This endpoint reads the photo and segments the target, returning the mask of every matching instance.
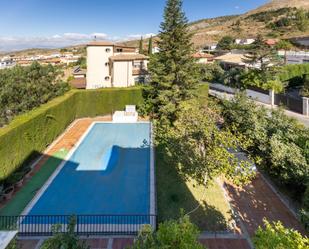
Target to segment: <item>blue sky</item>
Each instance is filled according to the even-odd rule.
[[[159,25],[161,21],[165,0],[58,0],[0,0],[1,11],[0,20],[0,51],[34,46],[49,47],[66,45],[75,43],[89,39],[95,34],[99,37],[106,39],[115,40],[130,39],[144,35],[157,33],[159,29]],[[184,9],[189,20],[192,21],[204,18],[243,13],[269,1],[267,0],[184,0]]]

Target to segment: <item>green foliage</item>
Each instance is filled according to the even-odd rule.
[[[276,49],[272,47],[267,45],[260,34],[252,45],[252,49],[245,57],[244,62],[253,65],[258,65],[258,67],[249,68],[242,76],[241,79],[243,85],[250,85],[262,88],[262,89],[267,90],[273,89],[277,92],[281,92],[284,88],[283,84],[280,80],[278,76],[279,67],[282,63],[279,57],[278,57]]]
[[[200,64],[200,69],[201,79],[202,81],[211,82],[220,82],[223,77],[224,73],[224,71],[221,66],[217,63],[213,63],[209,64]]]
[[[288,81],[293,78],[298,77],[303,77],[303,76],[308,74],[309,76],[309,64],[307,63],[304,64],[292,64],[286,65],[281,68],[279,73],[278,76],[281,81]]]
[[[300,31],[304,32],[307,31],[309,24],[309,12],[308,12],[303,9],[299,9],[296,13],[296,25]]]
[[[238,95],[231,101],[225,101],[223,104],[223,116],[225,120],[225,126],[235,130],[253,142],[248,149],[253,157],[259,159],[261,167],[272,176],[281,184],[289,188],[294,193],[294,198],[299,199],[303,196],[309,178],[308,174],[309,170],[308,137],[309,131],[301,125],[295,120],[286,116],[282,110],[273,110],[270,114],[262,107],[256,105],[252,100],[248,100],[245,95]]]
[[[149,39],[148,50],[148,55],[152,55],[153,43],[153,38],[152,35]]]
[[[87,246],[86,245],[84,241],[83,244],[75,234],[76,217],[72,216],[69,221],[68,225],[67,226],[67,232],[65,233],[60,232],[62,231],[61,225],[54,225],[52,229],[53,231],[53,237],[50,238],[44,241],[44,242],[40,248],[43,249],[88,249],[91,247]]]
[[[135,243],[130,249],[164,249],[168,248],[187,249],[201,249],[205,248],[198,241],[199,232],[196,226],[191,223],[188,216],[183,216],[177,220],[164,221],[164,223],[160,224],[157,232],[153,232],[150,226],[145,226],[141,231]]]
[[[159,40],[158,44],[160,51],[154,55],[152,57],[149,64],[149,70],[151,77],[151,82],[147,91],[148,103],[150,108],[149,112],[155,117],[166,120],[168,122],[172,123],[176,118],[176,117],[180,102],[188,99],[192,97],[192,90],[195,89],[199,81],[198,76],[198,67],[192,55],[194,51],[191,41],[192,35],[188,30],[188,22],[182,9],[182,0],[168,0],[164,12],[164,20],[160,25],[161,30],[158,36]]]
[[[49,144],[53,142],[56,137],[63,132],[68,125],[76,118],[85,117],[90,117],[109,114],[116,110],[123,109],[126,104],[140,104],[143,100],[140,88],[129,88],[127,89],[109,89],[82,91],[72,90],[63,96],[59,97],[40,107],[23,115],[17,117],[8,125],[0,129],[0,156],[1,160],[0,173],[0,180],[3,180],[19,168],[32,156],[35,151],[42,152]]]
[[[209,181],[220,175],[225,175],[238,183],[245,182],[251,179],[254,174],[251,170],[251,163],[244,160],[239,160],[231,151],[238,151],[239,148],[245,146],[240,137],[235,136],[228,130],[220,130],[217,126],[220,117],[213,107],[209,104],[201,103],[196,100],[181,103],[181,110],[178,114],[178,118],[171,127],[160,126],[156,128],[156,136],[161,145],[164,144],[166,151],[178,164],[178,169],[181,175],[187,178],[192,178],[202,185],[207,185]]]
[[[234,42],[234,38],[230,36],[225,36],[223,37],[219,40],[219,41],[217,45],[217,48],[223,50],[231,50],[233,48]]]
[[[260,227],[258,229],[253,240],[254,245],[256,249],[305,249],[309,247],[309,240],[307,237],[303,236],[298,232],[292,229],[285,228],[280,221],[271,223],[264,219],[264,228]]]
[[[87,69],[87,62],[86,57],[80,57],[76,63],[77,66],[80,66],[80,68],[85,69]]]
[[[275,18],[277,18],[283,15],[287,15],[293,11],[294,10],[296,10],[293,8],[279,8],[281,9],[265,11],[256,13],[248,16],[247,19],[252,19],[259,22],[263,22],[266,23],[271,21]]]
[[[303,87],[301,91],[301,95],[305,97],[309,97],[309,74],[307,75],[305,75],[304,78],[304,83]]]
[[[144,53],[143,42],[143,37],[141,37],[139,44],[139,53],[142,54]]]
[[[287,40],[280,40],[275,46],[276,49],[279,50],[289,50],[293,47],[292,43]]]
[[[34,62],[31,66],[25,67],[16,66],[15,68],[0,70],[0,127],[9,122],[14,116],[30,110],[41,105],[58,96],[62,95],[69,90],[68,84],[59,80],[59,76],[61,76],[62,72],[59,68],[51,65],[43,66],[36,62]]]

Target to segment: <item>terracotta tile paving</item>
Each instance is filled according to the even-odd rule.
[[[252,181],[252,183],[242,188],[237,187],[230,183],[226,183],[226,188],[231,199],[231,203],[235,210],[239,213],[244,224],[250,236],[254,235],[255,232],[259,225],[263,225],[263,218],[265,217],[271,221],[276,221],[280,220],[285,226],[295,229],[306,235],[306,233],[300,222],[294,217],[292,213],[284,204],[263,179],[259,174],[258,174],[255,180]]]
[[[250,249],[250,247],[248,243],[245,239],[219,239],[213,238],[215,239],[206,239],[200,240],[201,243],[209,249]]]
[[[118,239],[113,239],[113,249],[122,249],[126,248],[131,245],[132,245],[134,240],[132,239],[128,239],[116,238]]]

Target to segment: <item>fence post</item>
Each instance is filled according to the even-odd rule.
[[[271,106],[273,107],[275,104],[275,93],[273,89],[269,90],[269,101]]]
[[[309,98],[307,97],[302,97],[303,103],[303,115],[307,117],[309,116]]]

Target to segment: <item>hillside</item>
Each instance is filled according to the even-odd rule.
[[[309,36],[309,0],[273,0],[273,1],[241,15],[225,16],[214,18],[200,20],[190,23],[189,27],[190,31],[194,33],[193,42],[196,47],[201,47],[207,44],[211,44],[216,42],[224,36],[229,35],[235,38],[247,38],[256,37],[258,32],[268,38],[280,38],[284,39],[287,38]],[[304,25],[308,29],[300,30],[298,27],[298,21],[294,19],[298,15],[297,13],[301,8],[308,12]],[[138,46],[139,40],[135,41],[129,41],[125,44]]]
[[[221,21],[214,25],[213,19],[207,19],[195,22],[190,25],[190,30],[195,31],[193,42],[197,47],[218,41],[223,36],[228,35],[239,38],[246,38],[255,37],[259,33],[269,38],[287,38],[303,36],[309,36],[309,0],[274,0],[256,9],[242,15],[236,16],[231,16],[228,18],[221,19]],[[299,16],[298,12],[300,9],[304,9],[306,18],[304,26],[307,28],[303,29],[299,29],[298,26],[299,22],[295,19]]]

